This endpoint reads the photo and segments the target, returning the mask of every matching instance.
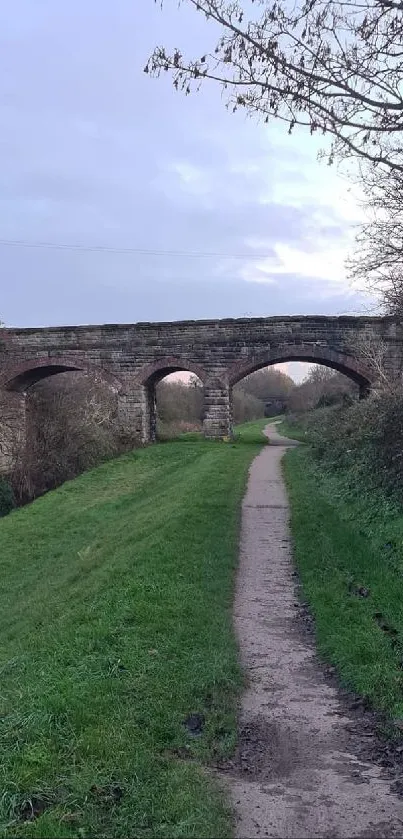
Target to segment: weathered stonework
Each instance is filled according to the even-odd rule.
[[[252,372],[273,363],[295,360],[326,364],[348,375],[358,383],[363,393],[371,387],[374,377],[357,348],[363,340],[381,340],[386,349],[385,366],[392,373],[399,374],[402,361],[403,329],[398,321],[390,317],[331,317],[308,316],[140,324],[14,329],[1,330],[0,359],[0,403],[6,412],[13,404],[16,417],[14,423],[15,443],[20,445],[24,426],[24,395],[32,384],[47,376],[70,370],[84,370],[102,375],[117,392],[120,424],[144,443],[155,437],[155,385],[168,373],[180,370],[192,371],[203,381],[205,396],[204,428],[206,436],[214,438],[231,435],[232,426],[231,392],[233,385]]]

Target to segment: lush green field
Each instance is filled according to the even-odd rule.
[[[234,573],[236,567],[240,503],[250,463],[260,445],[203,442],[167,443],[134,452],[99,467],[0,521],[0,624],[1,836],[47,837],[229,837],[232,821],[220,792],[203,766],[234,747],[236,732],[236,704],[241,682],[231,616]]]
[[[372,706],[386,712],[390,718],[403,718],[403,514],[400,506],[373,492],[350,493],[348,473],[321,470],[314,462],[309,447],[288,451],[285,460],[285,473],[291,505],[291,524],[296,563],[301,577],[305,597],[315,618],[318,647],[324,657],[335,665],[343,683],[369,699]]]

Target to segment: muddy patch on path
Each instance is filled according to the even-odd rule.
[[[234,758],[220,764],[220,769],[230,774],[252,780],[258,779],[262,781],[288,777],[296,766],[304,764],[304,744],[291,730],[280,726],[274,722],[269,722],[264,715],[249,718],[239,729],[237,749]]]

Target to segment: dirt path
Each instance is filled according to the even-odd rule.
[[[301,837],[403,837],[403,800],[391,791],[390,784],[378,765],[363,760],[360,756],[359,739],[348,730],[355,722],[346,713],[336,689],[326,683],[323,666],[317,660],[314,648],[301,624],[296,596],[291,557],[288,521],[289,512],[280,461],[290,441],[280,437],[273,426],[268,426],[267,433],[277,445],[264,448],[252,465],[248,487],[243,506],[241,553],[235,605],[235,622],[248,684],[242,703],[240,722],[240,748],[237,765],[230,773],[231,794],[236,817],[236,838],[241,839],[256,837],[296,838]]]

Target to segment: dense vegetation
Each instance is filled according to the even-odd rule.
[[[386,712],[390,719],[403,718],[403,517],[400,505],[385,498],[383,492],[365,489],[351,491],[349,468],[333,469],[315,460],[310,449],[306,446],[289,451],[285,461],[285,472],[291,506],[291,523],[295,559],[302,583],[303,595],[315,620],[315,628],[319,651],[334,666],[344,685],[365,697],[371,706]]]
[[[390,718],[403,718],[403,681],[402,672],[403,650],[403,460],[403,392],[397,386],[377,391],[366,400],[343,403],[287,417],[282,426],[283,432],[309,443],[287,455],[285,469],[292,511],[291,522],[296,560],[303,586],[303,592],[314,618],[319,649],[336,668],[344,684],[366,697],[371,705],[387,713]]]
[[[311,444],[313,457],[324,467],[343,474],[349,491],[359,493],[370,488],[379,489],[401,501],[403,497],[403,392],[399,389],[387,391],[378,391],[365,400],[355,401],[350,405],[343,403],[330,407],[287,417],[287,430],[291,435],[294,431],[298,436]]]
[[[27,406],[27,444],[23,453],[19,452],[13,471],[9,477],[18,504],[27,502],[103,461],[133,446],[134,439],[126,440],[118,424],[116,394],[103,382],[83,373],[78,372],[58,375],[39,383],[28,391]],[[3,430],[0,423],[0,443]]]

